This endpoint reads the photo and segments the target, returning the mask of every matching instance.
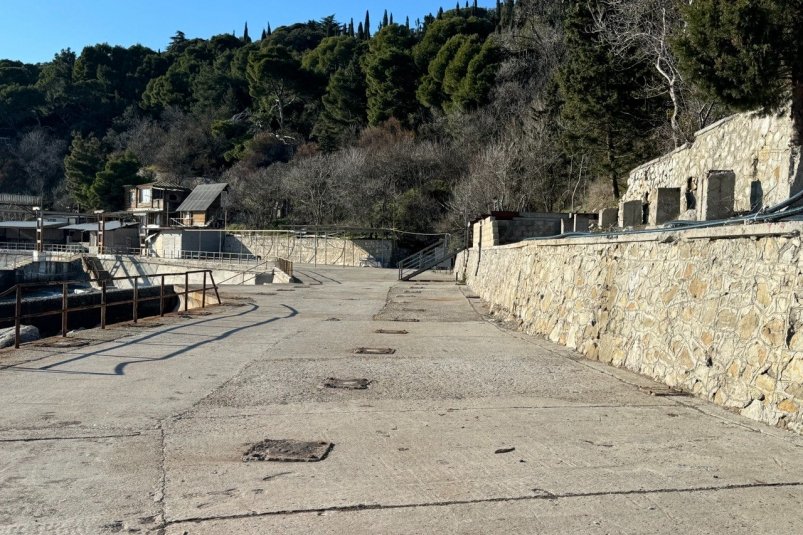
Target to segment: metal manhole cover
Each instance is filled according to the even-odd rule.
[[[355,349],[354,354],[362,354],[379,355],[394,354],[396,350],[391,348],[371,348],[362,347]]]
[[[280,292],[291,292],[295,290],[293,289],[278,289],[275,291]]]
[[[388,321],[397,322],[417,322],[421,321],[419,319],[409,318],[393,318],[388,320]]]
[[[428,310],[424,309],[406,308],[402,308],[402,311],[407,312],[416,312],[418,313],[425,312]]]
[[[87,340],[71,338],[65,339],[49,340],[34,344],[40,347],[65,348],[74,348],[83,347],[89,345],[91,342]]]
[[[328,378],[323,382],[323,386],[327,388],[355,390],[363,390],[367,389],[371,381],[365,378],[353,379],[348,379]]]
[[[318,462],[325,459],[334,446],[332,442],[310,442],[291,440],[283,440],[267,439],[251,446],[243,456],[243,462],[264,461],[287,462]]]
[[[422,293],[420,290],[412,291],[408,290],[401,293],[406,294],[420,294]]]
[[[374,333],[381,334],[385,334],[404,335],[408,334],[410,333],[406,330],[395,330],[377,329]]]

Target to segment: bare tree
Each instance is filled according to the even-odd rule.
[[[677,147],[689,141],[691,136],[683,131],[679,117],[684,113],[686,86],[678,67],[678,61],[671,47],[671,40],[683,28],[680,7],[683,2],[687,3],[692,0],[604,0],[588,4],[593,16],[595,29],[614,54],[626,61],[651,64],[665,84],[663,89],[650,87],[644,88],[648,93],[667,92],[673,106],[670,122],[673,144]]]

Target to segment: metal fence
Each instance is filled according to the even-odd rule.
[[[97,304],[69,307],[69,284],[86,284],[85,280],[64,281],[40,283],[25,283],[17,284],[0,294],[0,299],[13,293],[15,297],[15,312],[14,317],[15,339],[15,348],[20,348],[20,329],[22,320],[61,314],[61,336],[66,338],[69,313],[96,309],[100,309],[101,330],[106,328],[106,319],[107,307],[132,304],[133,323],[138,323],[138,305],[142,302],[159,300],[159,310],[160,316],[164,316],[165,286],[166,277],[184,277],[183,295],[184,299],[184,311],[188,311],[188,300],[190,292],[194,294],[201,292],[201,308],[205,308],[207,291],[214,291],[217,302],[221,303],[217,285],[214,280],[211,270],[197,270],[180,273],[110,277],[101,279],[90,279],[89,282],[95,282],[101,284],[101,302]],[[22,304],[25,290],[34,288],[39,290],[45,287],[57,287],[61,285],[62,293],[61,309],[57,310],[27,314],[22,314]],[[107,304],[107,285],[118,280],[132,281],[133,287],[133,298],[129,300],[115,301]],[[160,279],[160,291],[159,296],[147,297],[139,297],[139,279]],[[189,275],[203,274],[203,283],[200,289],[189,290]],[[3,317],[0,321],[11,319],[11,317]],[[207,280],[212,284],[207,288]]]

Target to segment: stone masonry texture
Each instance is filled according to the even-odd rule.
[[[696,133],[694,142],[634,169],[629,176],[627,189],[622,201],[645,200],[654,189],[668,187],[681,187],[684,201],[691,185],[693,195],[695,184],[702,184],[711,170],[732,170],[735,175],[735,196],[733,209],[737,211],[750,211],[755,203],[755,184],[760,183],[762,191],[760,204],[769,205],[785,200],[791,192],[800,191],[803,180],[803,170],[800,165],[800,150],[789,146],[792,128],[789,112],[785,111],[779,114],[764,116],[754,113],[737,114],[722,120]],[[681,211],[691,208],[685,201]]]
[[[523,330],[580,351],[585,357],[635,371],[763,422],[803,433],[803,263],[799,233],[803,226],[802,222],[721,228],[716,231],[687,231],[655,237],[621,237],[613,243],[600,238],[520,244],[469,250],[456,263],[460,277],[497,312],[519,322]]]

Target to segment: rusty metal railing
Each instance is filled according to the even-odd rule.
[[[38,283],[18,283],[0,294],[0,298],[15,293],[15,312],[14,316],[15,348],[20,348],[20,329],[22,320],[61,314],[61,337],[67,337],[69,313],[100,308],[100,318],[101,330],[106,328],[107,307],[115,307],[128,304],[132,305],[132,318],[134,323],[138,323],[138,305],[143,302],[159,300],[159,314],[162,318],[165,313],[165,280],[169,277],[184,277],[183,295],[184,299],[183,311],[188,311],[189,294],[201,292],[201,308],[206,308],[206,295],[208,291],[214,291],[217,302],[220,303],[220,295],[211,270],[196,270],[180,273],[173,273],[109,277],[80,280],[57,281]],[[58,287],[62,288],[62,300],[61,309],[27,314],[22,314],[22,305],[25,289],[33,288]],[[69,284],[85,284],[95,282],[100,284],[101,296],[100,303],[69,307]],[[107,302],[107,287],[109,283],[122,280],[131,281],[133,292],[133,299]],[[159,296],[140,297],[139,279],[160,279]],[[202,274],[202,288],[189,290],[189,276]],[[0,318],[0,321],[9,320],[10,316]]]

